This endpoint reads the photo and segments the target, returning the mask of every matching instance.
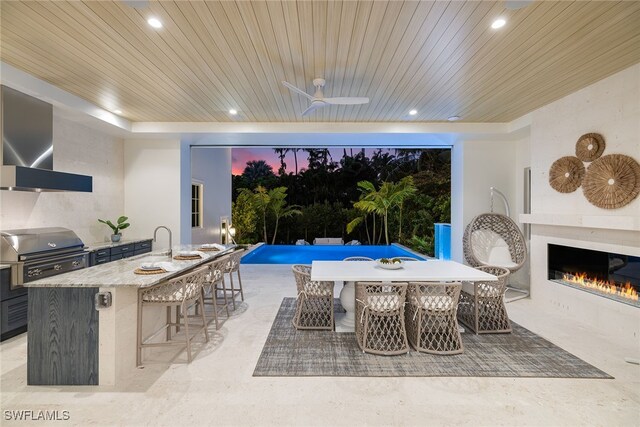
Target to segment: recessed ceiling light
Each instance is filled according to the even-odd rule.
[[[498,18],[491,24],[491,28],[496,29],[498,29],[502,27],[506,24],[506,20],[502,18]]]
[[[150,26],[157,29],[162,28],[163,26],[162,22],[158,19],[154,17],[152,17],[147,20],[147,21]]]
[[[229,114],[233,115],[237,115],[238,113],[239,112],[235,109],[230,109],[229,112]]]
[[[413,109],[414,110],[409,111],[409,115],[413,116],[417,114],[418,113],[417,110]]]
[[[460,120],[462,118],[459,116],[449,116],[447,120],[451,122]]]
[[[118,109],[114,110],[113,111],[114,114],[118,114],[118,115],[122,114],[122,111]]]

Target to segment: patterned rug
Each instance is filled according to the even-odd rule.
[[[328,331],[297,331],[291,323],[295,310],[295,298],[284,298],[252,376],[335,376],[368,377],[526,377],[551,378],[588,378],[611,379],[609,375],[530,331],[514,323],[512,334],[478,335],[468,332],[462,334],[464,349],[464,354],[449,356],[430,355],[413,351],[406,355],[394,356],[381,356],[365,354],[358,347],[354,333],[339,333]],[[336,299],[336,312],[343,312],[340,303]]]

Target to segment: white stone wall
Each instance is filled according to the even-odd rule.
[[[133,238],[141,238],[152,237],[154,229],[160,225],[165,225],[171,229],[173,237],[173,245],[181,243],[180,211],[181,177],[181,164],[180,141],[176,139],[165,139],[163,140],[125,140],[124,159],[124,205],[126,214],[130,219],[132,226],[132,231],[126,235]],[[158,242],[154,244],[154,250],[168,247],[168,234],[163,230],[158,233]]]
[[[0,191],[0,229],[7,229],[60,226],[73,229],[86,244],[107,241],[111,232],[108,227],[97,222],[97,218],[108,218],[113,220],[124,213],[123,178],[123,140],[100,132],[60,116],[59,111],[54,107],[53,137],[54,145],[54,170],[93,176],[93,193],[62,192],[40,193]]]
[[[215,147],[191,147],[191,174],[192,180],[203,184],[204,191],[203,198],[203,228],[191,228],[191,243],[196,244],[204,243],[221,242],[220,217],[227,216],[231,221],[231,179],[232,175],[231,168],[231,148]]]
[[[640,197],[623,208],[612,210],[598,208],[587,201],[580,188],[573,193],[565,194],[554,191],[548,184],[548,174],[551,164],[562,156],[575,156],[575,145],[579,137],[585,133],[594,132],[602,134],[606,141],[606,148],[603,155],[616,153],[630,156],[640,162],[640,63],[537,110],[532,113],[531,140],[532,182],[533,213],[573,214],[611,216],[640,215]]]
[[[561,156],[575,155],[575,143],[582,134],[590,132],[599,132],[605,137],[607,146],[604,154],[620,153],[628,155],[640,162],[640,63],[533,112],[532,117],[530,149],[532,173],[532,213],[562,216],[571,223],[573,217],[576,224],[580,216],[597,216],[609,218],[611,223],[630,222],[625,219],[640,217],[640,197],[621,209],[607,210],[593,206],[585,199],[581,189],[569,194],[558,193],[548,185],[548,170],[552,163]],[[553,307],[595,329],[622,340],[634,340],[640,347],[640,325],[638,309],[627,305],[560,285],[547,280],[547,245],[551,243],[640,256],[640,231],[563,226],[534,225],[532,226],[531,249],[531,295],[534,303]]]

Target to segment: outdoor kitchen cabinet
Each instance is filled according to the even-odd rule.
[[[95,249],[90,252],[89,261],[89,265],[93,266],[115,261],[133,256],[151,252],[152,246],[152,242],[151,238],[146,240],[125,242],[118,244],[108,245],[110,246]]]
[[[0,342],[24,332],[27,330],[27,309],[28,305],[27,296],[27,289],[22,287],[12,289],[10,283],[10,268],[2,268],[0,271],[0,329],[1,331]]]

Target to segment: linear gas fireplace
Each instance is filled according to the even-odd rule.
[[[557,283],[579,289],[631,305],[635,306],[640,308],[640,302],[638,296],[640,289],[640,257],[551,244],[548,244],[548,279]]]

